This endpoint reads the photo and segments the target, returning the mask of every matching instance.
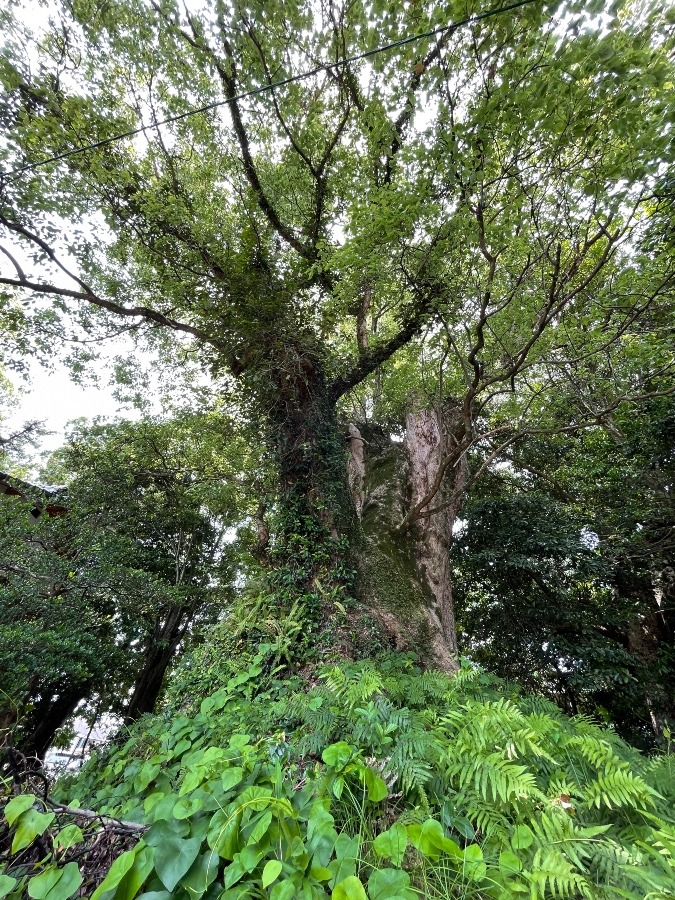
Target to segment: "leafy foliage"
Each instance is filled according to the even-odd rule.
[[[93,897],[165,896],[354,898],[475,897],[507,899],[512,897],[665,898],[673,895],[675,769],[670,755],[647,759],[609,731],[582,717],[570,719],[548,702],[523,695],[476,669],[465,666],[456,679],[418,670],[406,656],[324,670],[318,683],[287,694],[288,684],[267,678],[267,690],[260,690],[259,670],[203,699],[200,711],[188,716],[178,712],[144,720],[126,742],[91,760],[75,780],[58,785],[57,799],[93,806],[101,814],[145,824],[141,839],[117,860]],[[40,819],[20,831],[33,840],[51,825],[36,797],[22,795],[8,803],[4,813],[16,842],[24,816]],[[18,878],[20,855],[11,858],[4,877]]]

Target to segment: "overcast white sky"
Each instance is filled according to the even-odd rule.
[[[53,434],[46,435],[40,442],[39,451],[53,451],[63,444],[66,424],[71,420],[83,417],[92,419],[98,416],[113,417],[138,418],[138,411],[120,403],[113,395],[114,387],[108,383],[109,379],[104,363],[98,363],[97,369],[101,377],[98,385],[80,385],[73,382],[65,365],[56,358],[53,371],[48,371],[35,362],[30,366],[31,382],[25,386],[16,378],[15,385],[20,391],[17,405],[3,421],[2,430],[8,433],[28,420],[41,420]]]

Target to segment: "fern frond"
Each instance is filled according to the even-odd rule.
[[[589,886],[583,875],[574,871],[570,863],[560,851],[554,848],[543,849],[539,848],[536,852],[531,864],[531,871],[525,874],[531,885],[531,898],[545,898],[549,896],[556,898],[571,898],[579,895],[586,898],[593,897]]]
[[[654,798],[659,795],[640,777],[625,769],[621,768],[600,776],[585,787],[584,794],[584,802],[588,808],[605,806],[609,808],[626,806],[631,808],[647,806],[654,806]]]

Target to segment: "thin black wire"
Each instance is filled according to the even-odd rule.
[[[462,20],[426,32],[413,35],[402,39],[334,62],[321,64],[312,69],[241,93],[233,97],[207,104],[147,125],[141,126],[92,143],[79,148],[75,148],[5,173],[0,173],[0,178],[10,179],[20,174],[34,170],[50,163],[105,146],[122,139],[136,135],[161,126],[174,123],[194,115],[237,102],[245,98],[261,94],[313,76],[321,72],[342,67],[371,57],[383,52],[387,52],[417,41],[442,34],[524,6],[539,2],[542,0],[518,0],[506,6],[491,9],[479,14],[472,15]]]

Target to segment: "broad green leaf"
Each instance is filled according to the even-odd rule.
[[[355,748],[343,741],[327,746],[322,753],[322,759],[324,763],[337,769],[343,768],[355,754]]]
[[[200,855],[186,874],[181,880],[181,888],[187,890],[192,900],[196,900],[206,892],[217,876],[220,863],[220,858],[214,850],[207,850]]]
[[[154,868],[154,862],[155,848],[143,846],[138,851],[132,865],[120,881],[113,895],[114,900],[134,900],[143,885]]]
[[[12,855],[30,845],[36,838],[44,833],[55,817],[54,813],[42,813],[30,808],[20,814],[16,822],[16,830],[13,839],[11,849]]]
[[[226,869],[224,875],[224,884],[225,888],[230,888],[245,876],[247,872],[237,854],[232,862]]]
[[[271,900],[295,900],[298,896],[298,888],[295,880],[290,879],[286,879],[276,883],[272,886],[269,896]]]
[[[366,892],[360,880],[355,876],[350,876],[335,885],[331,895],[332,900],[368,900]]]
[[[248,841],[252,843],[258,843],[267,832],[272,822],[273,814],[271,810],[266,810],[254,818],[251,823],[253,826],[248,835]]]
[[[499,858],[499,870],[509,875],[520,872],[522,868],[522,863],[516,854],[511,851],[507,850],[500,853]]]
[[[157,847],[166,842],[170,842],[178,838],[186,837],[190,832],[190,826],[188,822],[172,818],[167,820],[163,819],[153,824],[149,831],[144,834],[144,843],[148,845]],[[171,798],[172,805],[175,805],[175,796]]]
[[[335,843],[335,858],[327,865],[332,874],[330,885],[334,886],[348,877],[356,874],[356,867],[359,854],[360,842],[358,836],[352,837],[342,832],[338,837]]]
[[[387,797],[389,793],[387,786],[383,779],[377,774],[369,768],[365,768],[364,773],[365,782],[368,794],[368,799],[374,802],[379,802]]]
[[[36,796],[32,794],[27,794],[14,797],[6,804],[4,811],[4,815],[11,827],[18,817],[27,810],[31,808],[36,801]]]
[[[59,869],[51,867],[29,880],[27,890],[29,896],[35,900],[67,900],[78,891],[83,879],[76,862],[71,862]]]
[[[54,846],[58,849],[68,849],[84,839],[84,835],[81,828],[74,824],[68,824],[54,837]]]
[[[534,837],[532,832],[528,825],[521,824],[516,827],[511,837],[511,844],[514,849],[526,849],[533,843]]]
[[[484,861],[481,847],[477,844],[471,844],[464,848],[463,854],[464,860],[464,870],[471,879],[476,881],[480,880],[485,876],[487,869],[486,865]]]
[[[221,780],[222,786],[225,791],[229,791],[237,785],[243,780],[243,769],[240,767],[232,767],[227,769],[222,773]]]
[[[329,868],[320,866],[315,866],[310,869],[310,875],[318,881],[329,881],[333,874]]]
[[[368,880],[368,892],[369,900],[407,900],[417,900],[417,894],[410,889],[410,877],[408,873],[398,869],[388,868],[373,871]]]
[[[5,897],[10,893],[11,893],[18,882],[16,878],[4,874],[0,874],[0,900]]]
[[[421,825],[411,825],[406,827],[409,840],[419,852],[433,860],[438,859],[442,852],[447,853],[456,859],[462,859],[462,853],[458,845],[444,834],[442,825],[434,819],[428,819]]]
[[[373,843],[373,849],[380,856],[391,859],[395,866],[400,866],[403,860],[404,855],[408,840],[406,829],[403,825],[396,823],[387,831],[383,832],[376,837]]]
[[[260,811],[265,809],[271,805],[275,799],[273,793],[269,788],[265,788],[255,785],[247,787],[237,798],[237,804],[242,808],[246,807],[253,810]]]
[[[216,812],[210,821],[207,837],[208,846],[226,860],[232,860],[237,851],[242,814],[241,811],[233,811],[229,808]]]
[[[156,849],[154,863],[155,871],[168,891],[173,891],[180,880],[188,871],[199,854],[201,841],[198,837],[192,838],[176,838],[161,843]]]
[[[101,883],[96,889],[92,895],[91,900],[97,900],[110,890],[117,887],[133,865],[139,846],[135,847],[116,858],[107,874]]]
[[[202,809],[204,802],[202,798],[180,797],[173,808],[173,816],[177,819],[186,819],[190,817],[196,812]]]
[[[278,860],[271,859],[267,862],[263,870],[262,877],[262,886],[266,889],[277,879],[282,870],[282,863]]]
[[[265,851],[260,849],[256,844],[247,844],[237,855],[235,859],[239,860],[242,866],[247,873],[252,872],[258,865],[265,854]]]

